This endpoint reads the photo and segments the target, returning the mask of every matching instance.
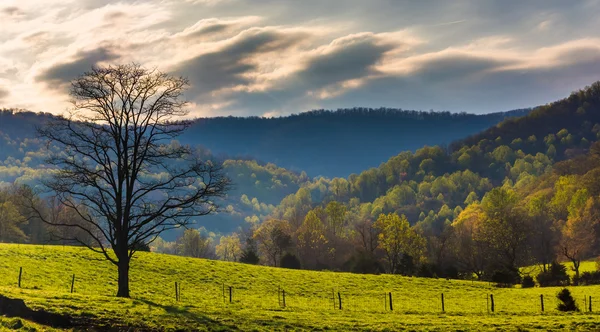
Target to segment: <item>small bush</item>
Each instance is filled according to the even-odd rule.
[[[569,285],[570,279],[567,273],[565,266],[557,262],[553,262],[548,270],[537,275],[537,281],[541,287],[556,286],[565,286]]]
[[[575,283],[579,285],[596,285],[600,284],[600,271],[594,271],[592,272],[583,272],[578,279],[574,280]]]
[[[256,252],[252,250],[244,250],[242,254],[239,261],[242,263],[250,264],[253,265],[257,265],[260,261],[260,259]]]
[[[525,276],[522,281],[522,288],[531,288],[535,286],[535,282],[533,278],[533,277],[529,276]]]
[[[299,259],[294,255],[290,253],[286,253],[281,259],[280,262],[280,266],[283,268],[296,269],[300,269],[301,265]]]
[[[558,310],[564,312],[579,311],[579,309],[576,304],[574,299],[568,289],[564,288],[558,293],[557,298],[558,298],[560,302],[558,306]]]
[[[521,279],[518,271],[510,269],[504,269],[500,270],[496,270],[492,275],[491,281],[495,283],[497,287],[511,287],[516,284],[520,283]]]
[[[384,271],[384,269],[381,265],[377,259],[373,254],[365,252],[355,252],[344,264],[344,270],[350,271],[354,273],[373,274],[378,274]]]

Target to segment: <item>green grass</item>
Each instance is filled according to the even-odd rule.
[[[508,329],[581,330],[600,329],[600,315],[586,313],[564,314],[557,311],[555,298],[558,288],[498,289],[486,283],[479,282],[416,278],[386,275],[377,276],[327,272],[299,271],[189,258],[150,253],[139,253],[132,262],[131,275],[131,299],[116,299],[116,268],[97,254],[82,248],[54,246],[0,245],[0,293],[10,297],[24,299],[29,306],[72,315],[92,316],[105,324],[116,323],[152,327],[168,330],[184,329],[189,330],[385,330],[504,330]],[[600,286],[571,287],[577,302],[583,302],[583,296],[594,296],[594,307],[600,310]],[[394,311],[385,310],[385,295],[388,291],[393,293]],[[332,293],[341,293],[343,310],[334,309]],[[223,285],[233,287],[233,304],[228,304],[228,295],[223,298]],[[279,307],[278,287],[286,291],[286,308]],[[488,294],[494,294],[496,313],[488,313]],[[175,301],[175,281],[181,282],[181,302]],[[75,294],[69,293],[72,274],[76,275]],[[23,267],[22,288],[17,287],[19,267]],[[545,313],[540,313],[540,293],[545,297]],[[441,309],[441,293],[445,296],[445,313]],[[0,329],[12,321],[0,318]],[[41,327],[24,322],[30,330]]]

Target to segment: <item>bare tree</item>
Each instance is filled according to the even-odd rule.
[[[73,109],[68,117],[55,119],[39,130],[40,136],[61,147],[60,153],[51,153],[47,162],[57,168],[52,178],[43,182],[61,204],[75,211],[82,222],[71,223],[56,219],[45,218],[50,225],[78,228],[94,241],[92,245],[76,238],[72,239],[103,255],[108,260],[118,267],[118,297],[129,297],[129,266],[136,249],[150,242],[164,231],[193,223],[195,218],[216,211],[217,205],[213,200],[226,192],[229,182],[218,165],[202,160],[194,149],[171,141],[191,124],[179,119],[187,114],[182,94],[188,83],[187,79],[174,77],[155,70],[147,70],[136,64],[94,68],[73,81],[70,92],[73,99]]]

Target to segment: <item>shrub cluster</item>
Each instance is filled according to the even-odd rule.
[[[538,284],[542,287],[555,286],[566,286],[570,284],[570,279],[566,271],[566,267],[558,262],[553,262],[548,270],[542,272],[538,274],[537,279]]]
[[[596,285],[600,284],[600,271],[595,271],[591,272],[583,272],[578,279],[574,279],[574,283],[578,284],[579,285]]]
[[[523,277],[522,282],[522,288],[531,288],[535,286],[535,282],[532,276],[526,275],[528,276]]]

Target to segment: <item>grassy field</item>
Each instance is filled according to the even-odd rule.
[[[386,275],[377,276],[327,272],[299,271],[180,257],[150,253],[139,253],[132,262],[131,279],[131,299],[116,299],[116,268],[91,251],[76,247],[13,245],[1,244],[0,249],[0,294],[14,298],[21,298],[31,307],[87,318],[99,325],[116,325],[169,330],[381,330],[524,330],[532,329],[557,330],[600,330],[600,315],[593,313],[564,314],[557,311],[555,297],[559,288],[499,289],[482,282],[416,278]],[[583,309],[585,297],[593,296],[593,306],[600,311],[600,286],[570,288]],[[9,329],[23,325],[23,329],[38,330],[45,328],[19,319],[0,318],[0,328]],[[181,300],[175,300],[175,282],[181,283]],[[286,308],[282,307],[279,289],[286,291]],[[490,312],[489,293],[494,295],[495,313]],[[23,267],[21,288],[17,287],[19,267]],[[545,312],[541,312],[540,294],[545,298]],[[71,281],[75,273],[75,293],[70,293]],[[393,311],[389,311],[389,291],[393,297]],[[232,289],[232,303],[228,303],[230,285]],[[342,300],[342,310],[339,310],[338,292]],[[444,296],[444,313],[441,302],[442,292]]]

